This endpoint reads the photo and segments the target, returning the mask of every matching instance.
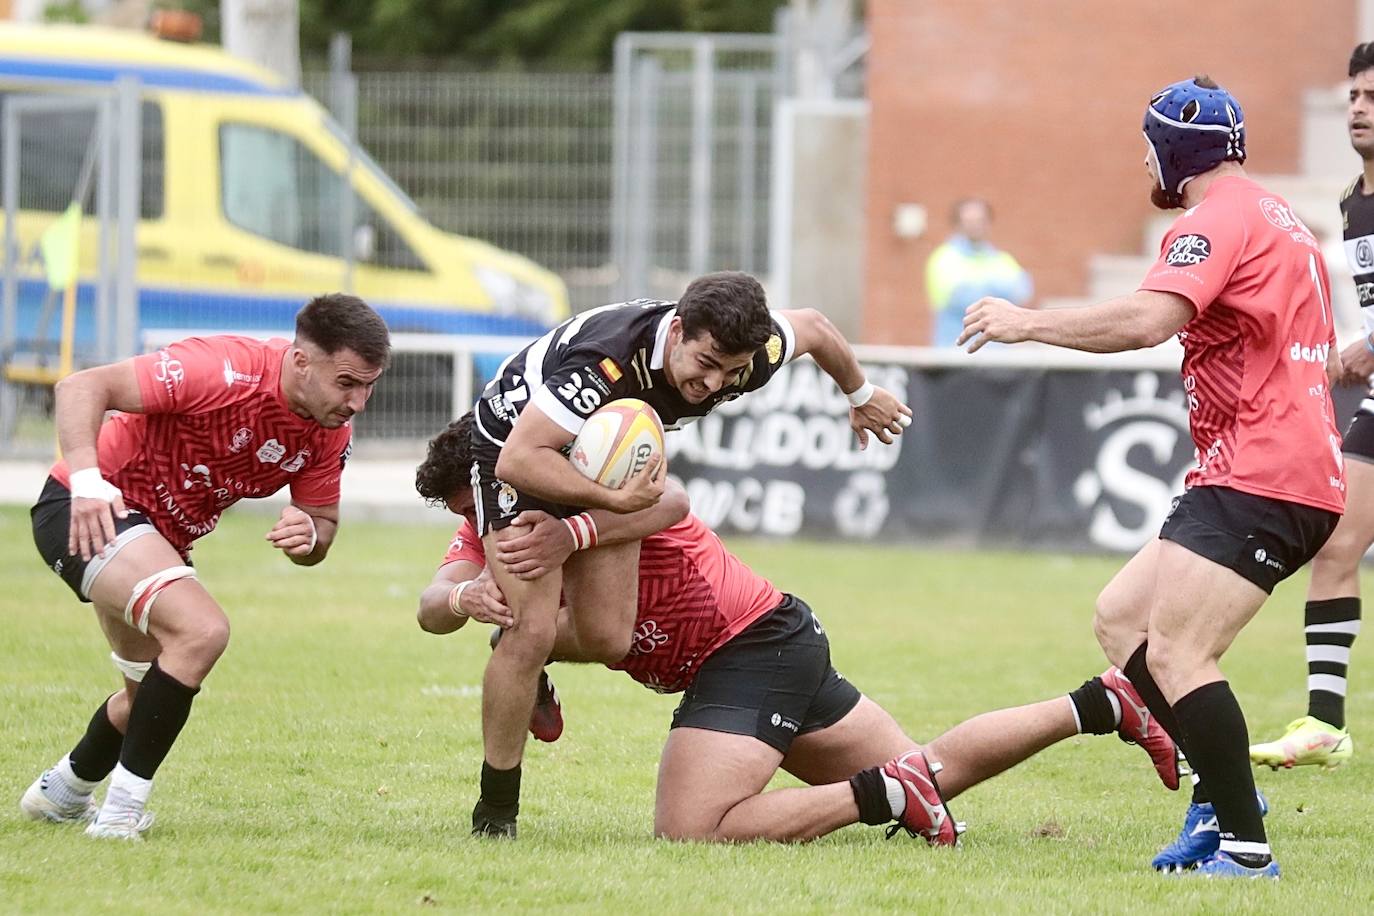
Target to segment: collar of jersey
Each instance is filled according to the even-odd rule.
[[[664,363],[667,337],[671,322],[676,313],[676,307],[673,307],[662,316],[656,330],[654,347],[650,362],[650,370],[662,370]]]

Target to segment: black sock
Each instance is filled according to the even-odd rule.
[[[1269,861],[1266,833],[1256,799],[1256,792],[1248,754],[1249,737],[1242,711],[1227,681],[1218,681],[1200,687],[1181,698],[1173,707],[1177,719],[1187,737],[1189,762],[1207,784],[1220,828],[1221,848],[1243,865],[1259,868]],[[1255,844],[1263,849],[1237,849],[1236,844]]]
[[[1319,601],[1308,601],[1305,608],[1305,636],[1307,649],[1309,701],[1308,714],[1337,728],[1345,728],[1344,705],[1347,673],[1350,650],[1358,632],[1362,601],[1357,597],[1344,597]]]
[[[126,770],[143,779],[152,779],[187,721],[193,700],[200,689],[188,687],[163,671],[155,659],[145,676],[135,696],[119,760]]]
[[[1184,742],[1180,734],[1179,724],[1173,709],[1164,697],[1148,669],[1146,659],[1148,642],[1142,642],[1121,670],[1131,682],[1149,710],[1179,747],[1183,747]]]
[[[1122,670],[1159,723],[1175,742],[1180,751],[1186,756],[1185,739],[1174,711],[1163,695],[1148,669],[1146,658],[1148,642],[1143,642],[1132,655]],[[1208,803],[1209,799],[1200,780],[1193,783],[1192,804]]]
[[[78,777],[89,782],[100,782],[113,770],[119,759],[124,735],[117,730],[109,719],[107,708],[109,697],[95,712],[84,735],[70,753],[69,758],[73,773]]]
[[[1107,691],[1100,677],[1093,677],[1068,695],[1075,709],[1081,733],[1100,735],[1112,733],[1117,730],[1116,716],[1107,695]]]
[[[882,825],[892,820],[893,816],[881,770],[876,766],[860,771],[850,778],[849,783],[859,810],[859,822],[868,825]]]
[[[521,765],[517,764],[513,769],[501,770],[494,768],[484,760],[481,772],[481,801],[493,808],[500,810],[512,808],[517,810],[520,795]]]

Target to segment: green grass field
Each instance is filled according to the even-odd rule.
[[[1285,874],[1281,883],[1211,883],[1150,873],[1148,859],[1178,828],[1187,799],[1162,791],[1143,753],[1111,738],[1075,738],[960,798],[953,811],[970,825],[961,850],[938,850],[867,827],[851,827],[811,845],[678,846],[650,839],[655,762],[675,699],[651,694],[621,674],[589,667],[556,670],[569,727],[557,745],[532,745],[526,759],[521,837],[514,845],[473,841],[466,834],[480,760],[479,690],[487,633],[474,627],[443,638],[425,634],[414,624],[414,600],[446,546],[445,529],[346,524],[336,550],[321,568],[295,569],[261,542],[266,516],[233,515],[195,551],[200,576],[229,612],[235,633],[160,777],[150,806],[160,817],[145,844],[96,843],[75,829],[26,822],[16,800],[36,774],[68,749],[116,678],[94,620],[38,560],[23,510],[0,509],[0,730],[0,910],[34,912],[346,912],[517,909],[830,912],[843,910],[1096,912],[1163,910],[1179,912],[1357,910],[1374,906],[1374,884],[1367,867],[1374,829],[1369,743],[1343,772],[1259,773],[1274,808],[1267,825]],[[828,626],[837,667],[922,739],[983,710],[1062,694],[1105,667],[1089,627],[1093,597],[1119,563],[1117,559],[746,542],[734,546],[754,567],[808,600]],[[1228,670],[1256,734],[1268,737],[1306,709],[1300,609],[1305,576],[1284,586],[1234,648]],[[1350,707],[1356,741],[1374,740],[1374,661],[1357,647]]]

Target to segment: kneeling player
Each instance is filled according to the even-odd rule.
[[[1064,697],[977,716],[921,748],[879,705],[863,695],[831,666],[827,634],[804,600],[781,592],[734,557],[699,519],[689,515],[658,533],[648,533],[681,513],[685,495],[671,486],[662,506],[627,516],[594,510],[571,522],[532,511],[515,520],[526,534],[507,543],[498,561],[527,572],[560,564],[577,546],[579,525],[595,529],[602,543],[642,538],[634,647],[624,660],[609,666],[660,692],[683,692],[660,763],[655,820],[655,834],[671,839],[804,841],[853,823],[888,824],[941,845],[955,844],[959,831],[944,802],[1066,737],[1113,732],[1145,747],[1166,787],[1178,786],[1174,744],[1154,722],[1126,678],[1113,668]],[[486,567],[470,491],[463,485],[460,460],[449,473],[450,489],[421,493],[465,518],[439,570],[420,598],[419,622],[428,632],[451,633],[472,618],[500,623],[510,614]],[[763,791],[779,766],[810,786]],[[440,436],[464,442],[466,417]],[[446,476],[422,466],[419,479],[433,486]],[[565,609],[559,620],[560,637],[571,618]]]

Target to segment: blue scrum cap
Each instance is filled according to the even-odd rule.
[[[1145,113],[1143,131],[1159,173],[1163,191],[1180,195],[1188,180],[1215,167],[1225,160],[1244,162],[1246,157],[1243,112],[1237,100],[1223,88],[1207,89],[1190,79],[1169,85],[1152,98]]]

